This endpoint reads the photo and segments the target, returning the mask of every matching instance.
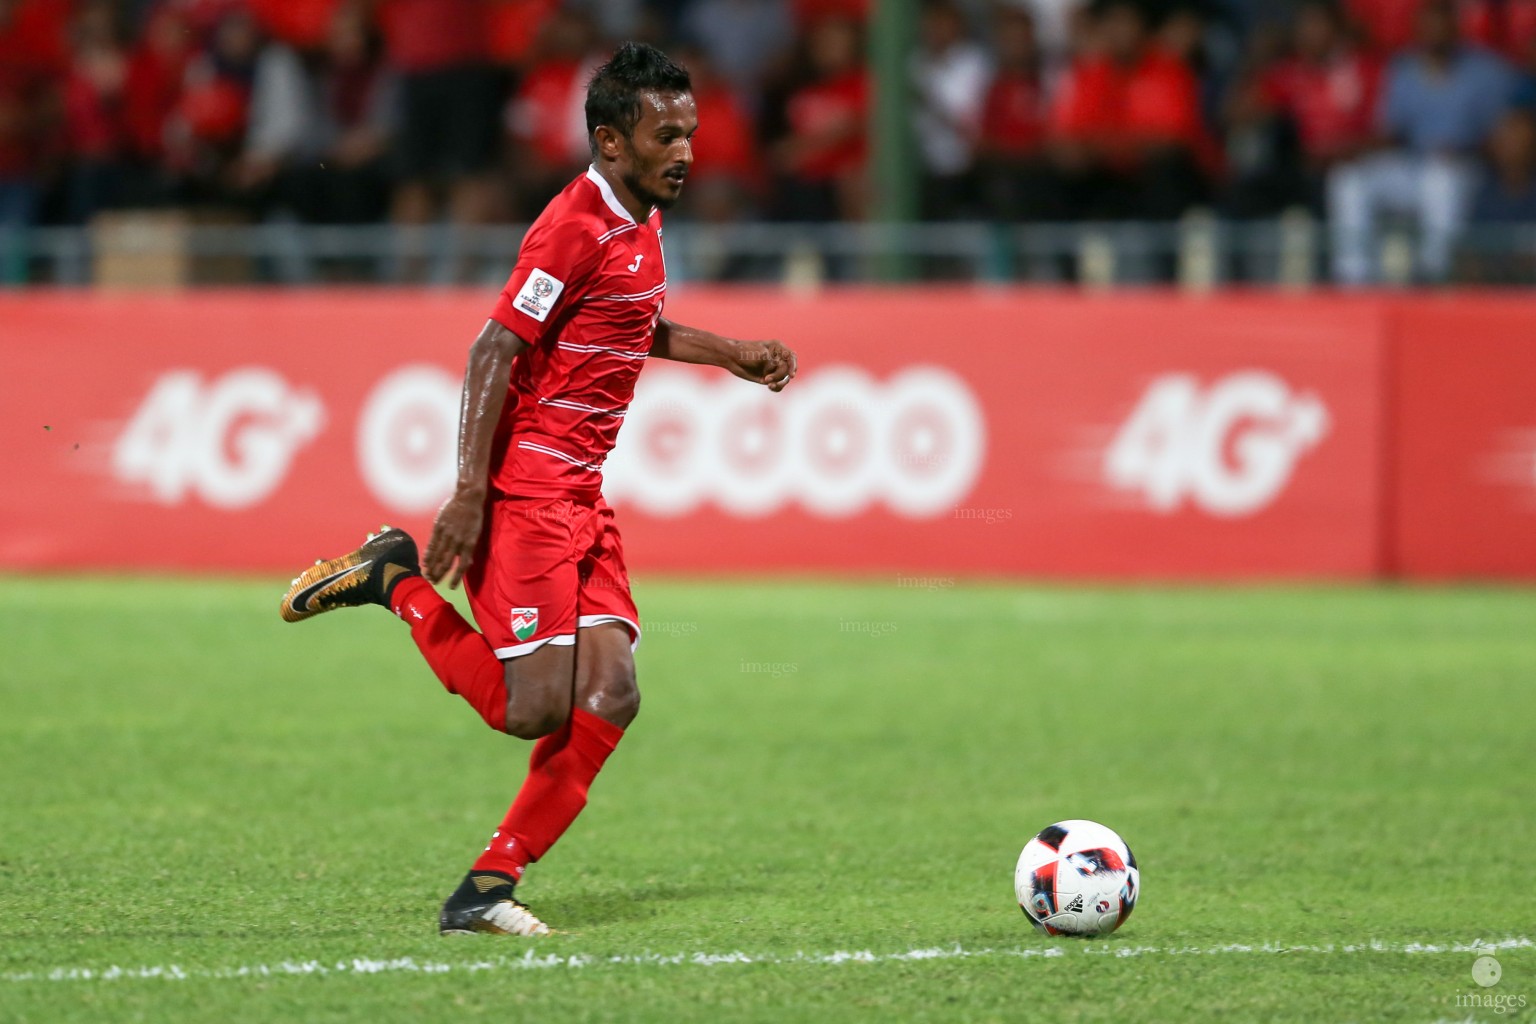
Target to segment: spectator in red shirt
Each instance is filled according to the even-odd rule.
[[[701,128],[692,145],[696,161],[689,175],[690,193],[724,184],[746,205],[762,192],[761,156],[757,148],[752,121],[734,92],[702,49],[684,47],[677,51],[676,58],[690,73],[693,94]]]
[[[0,235],[8,227],[26,226],[34,221],[39,207],[43,144],[56,115],[58,101],[57,86],[68,64],[65,43],[65,5],[55,0],[0,0]],[[18,252],[0,253],[0,281],[19,280],[23,270]]]
[[[450,220],[464,225],[488,221],[494,208],[492,173],[499,136],[499,113],[503,96],[502,82],[489,62],[489,22],[484,0],[382,0],[379,10],[389,59],[400,74],[401,119],[396,139],[396,169],[401,181],[394,202],[394,217],[400,223],[423,224],[435,220],[444,197]]]
[[[166,153],[169,122],[180,101],[187,67],[193,56],[193,42],[190,26],[176,7],[168,5],[158,8],[150,18],[139,42],[130,56],[124,95],[126,125],[131,151],[146,167],[159,168]]]
[[[225,199],[228,191],[226,175],[238,157],[244,140],[256,66],[264,41],[255,18],[247,11],[235,9],[218,20],[207,48],[188,65],[182,94],[171,121],[171,156],[173,167],[184,175],[193,199]]]
[[[687,191],[675,214],[699,224],[730,225],[758,214],[764,194],[763,157],[758,147],[753,120],[705,50],[700,47],[683,47],[674,52],[673,57],[689,71],[700,127],[693,141],[694,163],[689,175]],[[688,275],[712,281],[733,281],[759,279],[773,274],[777,261],[713,243],[715,237],[703,232],[689,246]]]
[[[1469,41],[1495,51],[1513,61],[1520,61],[1536,36],[1536,0],[1459,0],[1456,14],[1463,36]],[[1363,34],[1367,47],[1384,59],[1411,47],[1416,43],[1419,16],[1426,0],[1347,0],[1347,10]]]
[[[606,55],[597,51],[597,31],[589,16],[567,7],[559,11],[541,27],[531,60],[505,112],[505,125],[516,144],[507,163],[508,177],[515,192],[518,216],[529,221],[590,162],[591,156],[585,133],[584,102],[587,82]]]
[[[319,50],[325,47],[339,10],[342,6],[341,0],[247,0],[248,6],[257,17],[266,33],[283,43],[305,50]]]
[[[870,96],[859,25],[843,16],[829,16],[816,23],[805,42],[804,71],[781,107],[781,130],[775,134],[769,157],[778,175],[776,212],[782,219],[818,221],[862,219],[867,153],[866,123]]]
[[[1471,0],[1463,5],[1461,18],[1464,36],[1469,40],[1497,52],[1516,64],[1525,64],[1536,41],[1536,0]]]
[[[1160,220],[1176,219],[1204,195],[1214,154],[1201,117],[1198,81],[1185,63],[1154,46],[1148,16],[1134,0],[1107,0],[1094,22],[1098,53],[1078,60],[1065,78],[1052,116],[1050,152],[1062,187],[1063,212],[1073,216]]]
[[[87,222],[94,213],[119,201],[127,137],[123,103],[128,58],[118,39],[112,5],[106,1],[87,4],[78,15],[72,30],[73,56],[64,84],[64,127],[70,166],[65,190],[66,218],[75,225]]]
[[[1270,107],[1293,122],[1310,169],[1321,173],[1337,162],[1358,155],[1374,139],[1374,119],[1382,69],[1379,60],[1353,46],[1337,9],[1326,0],[1312,0],[1300,9],[1294,31],[1295,56],[1272,69],[1263,82],[1263,94]]]
[[[1414,42],[1418,16],[1425,0],[1346,0],[1347,11],[1362,31],[1367,45],[1381,56],[1386,56],[1408,47]]]
[[[1303,205],[1322,212],[1325,174],[1337,163],[1357,157],[1373,142],[1381,72],[1380,60],[1355,45],[1342,12],[1332,0],[1305,0],[1298,10],[1292,33],[1292,55],[1240,83],[1228,107],[1229,147],[1235,178],[1228,192],[1228,212],[1239,217],[1272,215],[1289,206]]]
[[[1041,58],[1033,18],[1024,8],[1004,6],[996,12],[993,33],[997,69],[984,99],[978,154],[982,164],[986,192],[995,215],[1006,220],[1035,220],[1048,218],[1052,213],[1046,203],[1052,193],[1047,181],[1048,171],[1043,152],[1047,108],[1041,77]]]
[[[872,0],[791,0],[790,4],[797,25],[806,33],[813,32],[819,23],[828,19],[845,19],[859,25],[866,21],[872,4]]]
[[[71,7],[69,0],[0,0],[0,68],[15,70],[18,66],[26,65],[36,70],[57,70],[67,59],[66,29]]]
[[[488,13],[490,57],[497,63],[509,67],[521,67],[538,58],[540,38],[545,26],[561,8],[560,0],[491,0]]]

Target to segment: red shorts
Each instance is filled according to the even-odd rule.
[[[633,647],[639,643],[640,627],[612,511],[600,497],[594,504],[564,498],[500,498],[490,503],[481,542],[464,582],[473,615],[498,658],[506,659],[529,653],[545,644],[573,645],[577,628],[613,621],[624,622],[630,632]]]

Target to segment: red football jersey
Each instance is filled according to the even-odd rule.
[[[845,124],[863,126],[870,101],[870,87],[867,73],[860,69],[802,87],[789,98],[785,113],[793,134],[805,139],[822,137]],[[804,180],[820,182],[861,171],[867,161],[868,143],[865,132],[861,129],[852,135],[835,134],[832,142],[821,141],[803,150],[794,169],[796,176]]]
[[[516,360],[491,462],[491,485],[504,495],[594,499],[601,493],[601,465],[614,444],[662,313],[666,284],[659,211],[653,210],[645,223],[637,223],[619,202],[606,180],[591,168],[549,203],[524,239],[516,265],[490,317],[530,346]]]
[[[1349,151],[1370,138],[1373,133],[1381,66],[1373,57],[1352,53],[1342,55],[1322,66],[1313,65],[1298,59],[1289,60],[1270,70],[1263,83],[1264,98],[1272,107],[1288,112],[1296,124],[1303,145],[1309,156],[1330,158]]]

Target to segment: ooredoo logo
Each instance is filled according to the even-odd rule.
[[[945,515],[970,492],[983,465],[987,431],[979,402],[961,377],[935,366],[912,366],[881,382],[855,367],[834,365],[802,377],[778,396],[727,377],[709,378],[683,371],[652,367],[641,379],[617,447],[605,467],[605,493],[615,502],[627,502],[653,516],[682,516],[708,503],[741,517],[763,516],[793,503],[824,517],[848,517],[879,505],[900,516],[919,519]]]
[[[282,482],[297,451],[316,437],[324,424],[324,407],[316,394],[289,385],[283,377],[269,369],[254,367],[234,370],[207,382],[194,370],[176,370],[161,374],[118,437],[111,451],[112,473],[119,482],[145,487],[152,499],[166,505],[180,504],[191,493],[216,508],[241,509],[262,501]]]
[[[1325,438],[1330,425],[1329,411],[1316,394],[1296,390],[1275,374],[1261,369],[1233,373],[1204,386],[1193,375],[1176,372],[1155,378],[1105,452],[1102,467],[1104,481],[1113,488],[1136,493],[1153,511],[1172,514],[1187,503],[1214,516],[1239,517],[1255,514],[1275,502],[1291,479],[1299,461]]]

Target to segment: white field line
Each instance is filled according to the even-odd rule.
[[[7,983],[142,980],[194,981],[291,976],[362,975],[397,973],[435,974],[534,969],[574,969],[615,966],[706,966],[752,964],[783,965],[830,965],[968,959],[1053,959],[1084,955],[1116,958],[1296,954],[1341,955],[1379,953],[1407,955],[1490,952],[1536,948],[1531,938],[1521,937],[1488,942],[1480,940],[1460,943],[1389,943],[1374,940],[1355,944],[1287,945],[1274,943],[1201,946],[1144,946],[1089,944],[1083,946],[968,950],[958,946],[918,949],[894,953],[875,953],[867,950],[785,955],[730,953],[629,954],[613,956],[542,954],[530,948],[518,956],[459,962],[426,961],[408,957],[392,959],[356,958],[331,962],[312,960],[211,968],[170,965],[102,968],[58,967],[46,970],[0,974],[0,979]]]

